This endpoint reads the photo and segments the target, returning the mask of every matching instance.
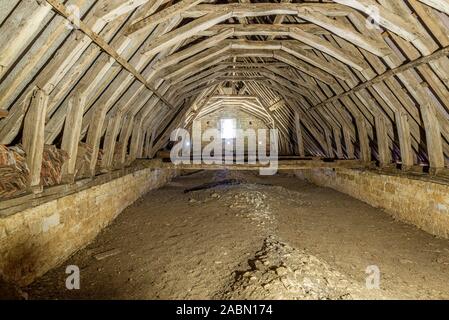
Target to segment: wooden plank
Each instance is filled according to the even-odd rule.
[[[32,97],[30,106],[24,120],[24,127],[22,141],[24,149],[26,153],[26,159],[31,175],[31,189],[35,192],[42,192],[40,173],[41,175],[42,160],[44,147],[45,123],[46,113],[48,101],[48,97],[43,90],[36,88]]]
[[[86,100],[85,90],[81,87],[75,91],[69,99],[67,113],[62,140],[61,149],[67,152],[69,156],[69,158],[62,168],[63,180],[67,182],[73,182],[75,177],[75,170],[80,139],[82,122]]]
[[[422,38],[426,37],[417,26],[418,24],[411,23],[410,19],[405,16],[398,15],[373,0],[335,0],[333,1],[353,8],[363,12],[371,17],[375,22],[410,42],[425,50],[427,54],[432,53],[426,49],[426,45],[421,42],[423,42]],[[377,14],[373,14],[374,11]]]
[[[122,125],[122,112],[118,112],[111,117],[108,122],[107,127],[104,144],[104,155],[102,165],[103,168],[107,169],[111,169],[113,164],[115,147],[118,134]]]
[[[224,21],[232,16],[232,12],[229,12],[229,10],[222,10],[224,11],[217,10],[217,11],[195,20],[183,26],[156,39],[151,45],[147,46],[144,50],[148,55],[153,55],[190,37],[201,31],[208,29],[212,26]]]
[[[411,144],[411,138],[409,120],[409,116],[403,111],[395,111],[396,124],[398,132],[400,148],[401,155],[402,169],[407,170],[414,165],[414,161],[413,152]]]
[[[164,9],[157,13],[146,17],[134,23],[128,28],[127,33],[129,36],[143,29],[149,28],[153,26],[164,22],[171,18],[172,18],[180,14],[194,6],[202,2],[204,0],[182,0],[177,3]]]
[[[299,115],[299,114],[296,110],[295,113],[295,120],[296,138],[298,150],[298,155],[301,157],[305,157],[306,155],[304,144],[304,138],[301,126],[301,121]]]
[[[435,9],[443,12],[449,15],[449,0],[418,0],[421,2]]]
[[[351,134],[349,130],[349,128],[343,128],[343,133],[345,144],[346,152],[348,159],[353,159],[355,158],[354,145],[352,141]]]
[[[342,159],[344,158],[342,145],[341,140],[341,132],[340,128],[335,128],[333,129],[335,144],[336,142],[337,157],[338,159]]]
[[[379,115],[375,117],[375,123],[377,142],[378,145],[379,161],[380,166],[383,167],[391,164],[392,160],[392,154],[389,147],[389,139],[386,124],[386,120],[383,116]]]
[[[318,25],[334,33],[375,54],[382,57],[390,53],[390,49],[382,39],[379,40],[365,37],[351,28],[332,19],[317,11],[310,11],[309,4],[291,4],[287,3],[277,4],[265,4],[229,4],[224,6],[214,5],[214,11],[207,14],[162,37],[144,50],[150,54],[154,54],[175,43],[184,40],[197,34],[232,17],[237,18],[266,15],[279,14],[297,15],[302,18]]]
[[[25,0],[21,0],[14,12],[5,22],[2,26],[2,30],[0,33],[0,42],[2,49],[0,52],[0,79],[6,73],[22,50],[26,47],[33,36],[37,33],[39,28],[47,16],[51,11],[51,7],[43,1]]]
[[[117,53],[117,51],[112,47],[102,38],[90,28],[81,20],[79,24],[79,29],[84,33],[96,44],[105,52],[109,55],[126,70],[145,86],[149,90],[153,92],[156,96],[168,106],[173,109],[174,109],[171,103],[166,100],[149,82],[147,82],[143,75],[136,70],[130,63]],[[70,20],[71,14],[63,4],[56,0],[46,0],[53,8],[55,11],[65,17],[66,19]]]
[[[441,132],[440,125],[437,115],[432,103],[428,101],[428,103],[421,105],[420,108],[426,134],[427,151],[431,172],[434,173],[443,168],[445,164],[445,159],[443,149],[443,141]]]
[[[326,143],[326,156],[329,158],[334,158],[334,151],[332,141],[332,135],[331,131],[327,128],[326,127],[324,128]]]
[[[367,162],[371,161],[371,150],[369,142],[369,139],[367,131],[367,124],[365,118],[359,117],[356,119],[356,123],[359,141],[360,149],[360,157],[363,162]]]

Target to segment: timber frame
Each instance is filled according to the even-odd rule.
[[[151,158],[168,144],[171,130],[179,127],[190,128],[193,121],[225,107],[237,107],[280,131],[280,154],[377,162],[380,167],[400,166],[404,171],[419,166],[427,167],[432,174],[445,171],[449,163],[449,0],[345,0],[307,1],[285,0],[264,2],[252,0],[224,1],[206,0],[0,0],[0,144],[10,145],[22,143],[27,153],[27,163],[31,171],[31,189],[38,193],[43,148],[45,144],[53,144],[67,152],[70,158],[63,168],[66,181],[73,181],[79,143],[84,142],[94,150],[88,173],[95,176],[99,150],[104,153],[101,165],[104,172],[126,167],[138,158]]]

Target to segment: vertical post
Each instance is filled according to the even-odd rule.
[[[151,138],[151,133],[149,127],[145,132],[145,139],[143,143],[143,150],[142,154],[143,158],[147,158],[150,140]]]
[[[429,160],[430,168],[430,173],[435,175],[439,171],[444,168],[444,161],[443,142],[441,132],[440,124],[436,114],[436,111],[434,107],[431,103],[427,103],[420,106],[421,113],[425,129],[427,146],[427,151]]]
[[[133,126],[131,139],[130,152],[130,156],[131,160],[135,160],[138,156],[139,149],[142,132],[141,128],[142,126],[142,119],[136,119]]]
[[[379,163],[381,168],[390,164],[392,160],[392,155],[389,146],[389,138],[387,133],[387,129],[385,121],[386,121],[384,117],[378,114],[375,118],[375,123],[377,140],[379,157]]]
[[[84,112],[86,97],[84,90],[78,88],[69,99],[68,104],[68,109],[63,134],[61,149],[67,152],[69,156],[69,158],[62,168],[63,182],[70,183],[74,182],[75,176],[75,171],[79,144],[82,126],[82,120]]]
[[[331,132],[326,128],[324,128],[325,132],[326,144],[327,149],[326,152],[327,157],[331,158],[334,156],[333,152],[332,141]]]
[[[142,129],[141,128],[140,138],[138,142],[137,151],[137,158],[143,158],[144,150],[145,141],[148,137],[147,138],[146,131]]]
[[[301,157],[305,157],[305,151],[303,134],[301,125],[300,121],[300,117],[298,112],[295,112],[295,124],[297,141],[298,155]]]
[[[371,149],[369,143],[369,139],[366,126],[367,126],[366,120],[362,117],[358,117],[356,120],[357,129],[359,138],[360,148],[360,155],[361,159],[363,162],[367,162],[371,161]]]
[[[151,136],[148,147],[147,156],[148,158],[152,158],[152,152],[156,135],[157,133],[156,128],[155,126],[151,132]]]
[[[349,128],[343,128],[343,132],[346,150],[347,155],[348,159],[354,159],[355,157],[354,149],[354,145],[352,141],[350,132]]]
[[[122,112],[118,112],[113,115],[108,123],[105,137],[104,146],[104,159],[103,157],[102,167],[109,170],[112,168],[113,164],[117,136],[119,132],[122,121]]]
[[[44,146],[45,126],[45,122],[49,96],[42,90],[37,87],[32,96],[30,105],[24,121],[24,127],[22,140],[24,149],[26,153],[26,159],[29,169],[30,169],[31,179],[30,187],[31,191],[37,193],[42,192],[41,177],[40,179]]]
[[[100,141],[104,122],[106,113],[103,109],[105,108],[99,108],[95,110],[89,127],[87,139],[87,143],[92,149],[92,157],[89,166],[89,172],[91,177],[94,177],[96,173],[96,168],[98,157],[100,145]]]
[[[337,156],[339,159],[343,159],[344,156],[343,153],[341,141],[341,132],[339,128],[334,128],[333,133],[334,131],[334,137],[336,145],[337,151]]]
[[[407,170],[414,165],[412,146],[411,143],[411,137],[410,128],[408,120],[408,114],[405,112],[400,110],[395,113],[396,123],[398,132],[399,140],[401,155],[402,166],[402,170]]]
[[[129,139],[132,133],[132,130],[134,122],[134,118],[132,117],[127,117],[124,122],[124,124],[120,134],[119,141],[122,145],[122,148],[120,158],[120,165],[123,166],[125,165],[128,148]]]

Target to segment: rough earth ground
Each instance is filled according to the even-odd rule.
[[[29,299],[390,299],[449,299],[449,241],[436,238],[413,227],[394,220],[384,212],[343,194],[304,182],[286,173],[267,178],[244,172],[200,172],[178,178],[163,188],[151,192],[127,209],[86,248],[27,288],[22,288],[22,294]],[[79,266],[81,273],[81,289],[70,291],[65,288],[66,268],[69,264]],[[377,266],[380,271],[380,289],[367,289],[365,285],[368,266]],[[97,255],[106,252],[105,257],[99,261]]]

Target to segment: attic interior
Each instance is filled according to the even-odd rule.
[[[449,0],[283,0],[279,1],[233,0],[0,0],[0,297],[20,299],[336,299],[449,299],[449,241]],[[199,130],[201,148],[209,142],[208,129],[217,129],[216,142],[234,145],[242,132],[277,132],[266,142],[258,142],[256,161],[264,155],[276,156],[276,173],[260,175],[261,164],[238,163],[235,149],[230,149],[231,163],[227,163],[221,149],[209,154],[217,163],[195,162],[195,153],[177,165],[172,158],[180,129],[192,136]],[[182,150],[196,151],[188,140]],[[246,151],[243,158],[247,160],[252,156]]]

